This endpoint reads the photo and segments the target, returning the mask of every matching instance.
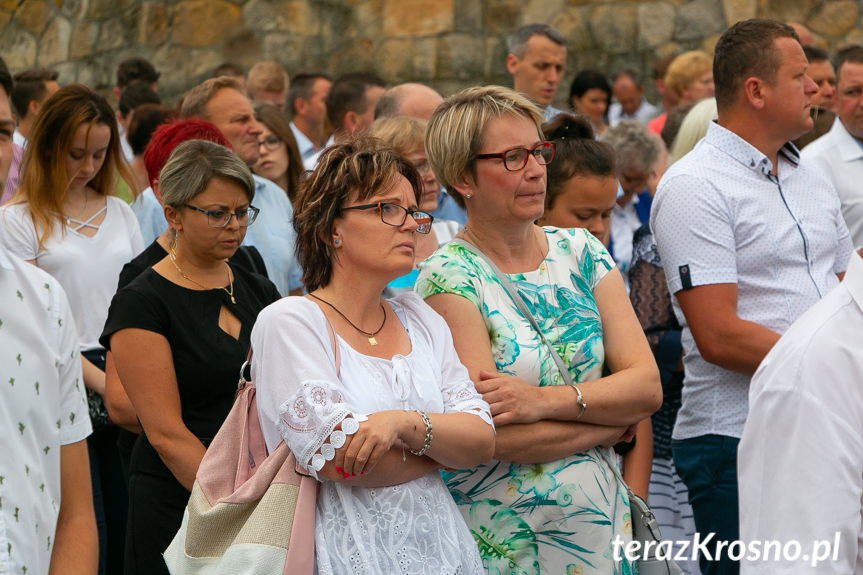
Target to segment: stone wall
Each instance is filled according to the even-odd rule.
[[[229,59],[247,68],[260,59],[277,59],[291,72],[324,70],[334,75],[350,70],[373,69],[391,83],[413,80],[427,83],[447,94],[471,84],[510,82],[504,66],[506,36],[521,24],[537,21],[551,23],[567,37],[569,49],[566,77],[557,97],[563,106],[567,84],[578,70],[588,67],[611,72],[625,65],[647,73],[656,57],[680,50],[699,48],[711,50],[719,34],[732,22],[755,16],[803,22],[812,30],[818,43],[832,50],[850,42],[863,42],[863,24],[860,17],[863,0],[657,0],[599,1],[577,0],[0,0],[0,53],[13,71],[41,65],[59,70],[61,83],[81,82],[106,92],[114,85],[116,64],[132,55],[149,58],[162,73],[159,90],[169,102],[206,77],[220,63]]]

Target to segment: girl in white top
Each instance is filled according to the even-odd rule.
[[[493,429],[488,406],[475,390],[452,345],[451,335],[444,321],[412,292],[386,301],[380,297],[388,282],[412,269],[418,235],[430,232],[432,217],[417,209],[423,184],[416,170],[375,139],[362,139],[328,148],[299,196],[294,222],[308,296],[283,298],[260,313],[252,334],[252,373],[257,386],[259,412],[264,435],[271,450],[283,439],[306,469],[320,481],[316,518],[316,561],[320,574],[484,573],[473,538],[437,471],[442,467],[467,468],[488,460],[493,452]],[[338,372],[326,328],[328,321],[335,330],[342,363]]]
[[[113,111],[103,98],[83,85],[71,85],[63,88],[46,101],[36,121],[24,159],[19,191],[0,212],[0,239],[13,253],[47,271],[60,281],[69,298],[78,331],[81,352],[101,348],[98,342],[122,266],[144,248],[136,218],[129,207],[114,195],[116,172],[131,182],[132,175],[122,158]],[[85,385],[100,394],[104,392],[104,374],[95,374],[89,361],[83,358]]]
[[[104,98],[83,85],[70,85],[59,90],[44,103],[35,122],[23,161],[18,193],[0,211],[0,241],[13,253],[48,272],[58,280],[68,295],[78,333],[79,349],[90,357],[81,356],[84,383],[91,398],[91,414],[100,413],[104,419],[104,409],[95,409],[105,389],[104,365],[98,365],[105,356],[98,342],[122,266],[144,248],[136,218],[129,207],[114,195],[117,172],[131,186],[135,180],[122,155],[113,111]],[[107,544],[114,569],[121,569],[125,512],[125,490],[116,453],[96,452],[93,443],[102,430],[97,428],[91,439],[91,467],[94,473],[95,499],[98,518],[101,492],[105,492],[105,500],[114,500],[114,511],[108,513],[108,525],[100,524],[100,546],[104,553],[107,533],[115,535]],[[99,465],[110,466],[118,471],[119,481],[106,481],[104,485],[95,479]],[[114,445],[115,439],[108,438],[99,445]]]

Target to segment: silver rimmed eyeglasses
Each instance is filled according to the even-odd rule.
[[[410,210],[400,205],[386,202],[379,202],[379,203],[351,206],[342,208],[342,211],[349,210],[361,210],[378,209],[380,214],[381,219],[385,224],[396,227],[403,226],[409,214],[417,225],[416,232],[423,234],[428,234],[431,230],[432,223],[434,218],[429,214],[425,212],[417,210]]]
[[[476,154],[475,158],[480,160],[495,159],[502,159],[506,170],[508,171],[515,172],[522,170],[527,164],[528,157],[532,155],[539,165],[547,165],[553,160],[555,151],[555,146],[553,142],[545,141],[541,141],[531,148],[519,147],[512,148],[499,153]]]
[[[241,227],[246,227],[252,224],[255,220],[260,210],[252,205],[247,208],[236,212],[231,212],[223,210],[205,210],[186,203],[185,207],[192,209],[207,215],[207,221],[209,226],[215,228],[223,228],[228,225],[232,217],[236,217],[238,222]]]

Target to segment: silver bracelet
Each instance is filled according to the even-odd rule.
[[[577,394],[576,403],[581,409],[579,413],[575,419],[580,419],[584,414],[587,408],[587,404],[584,400],[583,395],[579,388],[574,384],[569,385]]]
[[[428,416],[424,411],[418,410],[413,410],[419,414],[422,419],[425,426],[425,435],[423,447],[418,451],[411,449],[410,453],[416,456],[423,456],[429,450],[433,437],[433,426]]]

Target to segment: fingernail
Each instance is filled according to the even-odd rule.
[[[344,478],[348,478],[351,476],[348,473],[344,472],[343,475]]]
[[[343,473],[343,469],[341,467],[337,466],[336,465],[335,469],[337,473]]]
[[[352,477],[356,477],[357,475],[356,473],[352,473],[351,476]]]
[[[361,472],[360,474],[361,476],[364,475],[364,472]]]

